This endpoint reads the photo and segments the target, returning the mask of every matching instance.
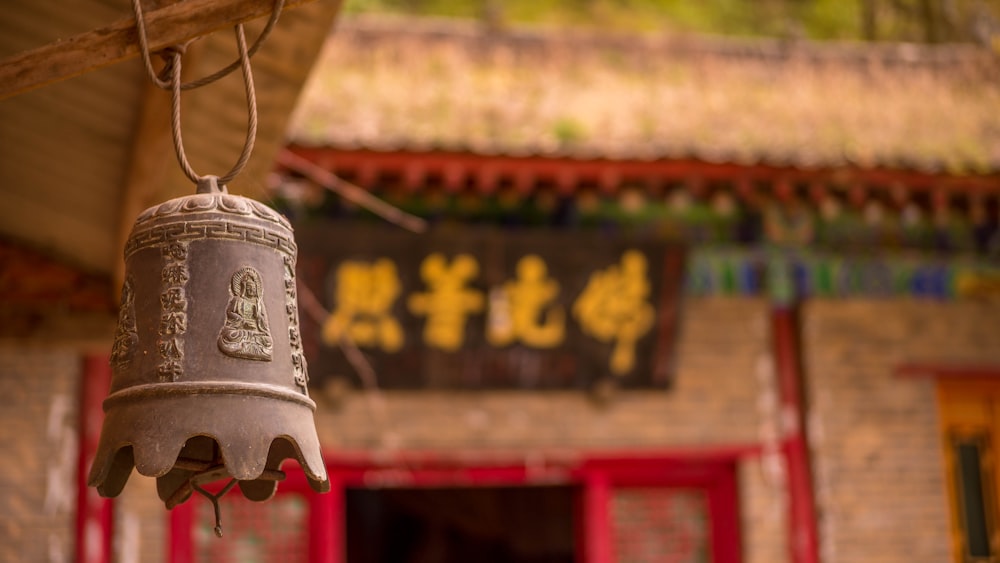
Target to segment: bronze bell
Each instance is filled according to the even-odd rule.
[[[289,222],[278,213],[257,201],[227,193],[214,176],[200,180],[196,193],[149,208],[138,217],[125,247],[125,275],[118,325],[111,356],[112,379],[110,392],[103,405],[106,415],[89,481],[103,497],[119,495],[134,466],[141,475],[156,477],[159,496],[169,509],[184,501],[205,482],[232,477],[249,500],[270,499],[283,475],[279,466],[287,458],[296,458],[315,491],[330,490],[314,424],[315,403],[308,397],[306,365],[299,330],[295,277],[296,246]]]

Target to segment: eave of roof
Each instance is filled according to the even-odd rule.
[[[194,192],[194,185],[185,177],[171,152],[169,94],[151,86],[138,59],[132,59],[1,100],[0,108],[0,238],[15,241],[93,273],[108,274],[121,270],[121,249],[135,216],[151,204]],[[252,61],[259,114],[255,151],[243,173],[228,188],[234,192],[263,198],[263,185],[283,141],[289,115],[339,7],[339,2],[314,2],[287,11]],[[210,85],[183,93],[182,127],[185,147],[195,170],[202,174],[224,174],[236,161],[247,133],[247,113],[243,83],[238,72]],[[132,13],[127,1],[83,0],[71,3],[11,0],[0,14],[0,57],[6,57],[96,30]],[[234,61],[236,48],[231,30],[211,34],[191,44],[184,59],[184,70],[194,79],[209,74]],[[255,38],[264,21],[248,23],[247,37]]]
[[[1000,85],[994,80],[1000,61],[991,53],[970,47],[875,46],[852,44],[829,45],[679,37],[612,37],[582,34],[559,35],[542,32],[484,33],[471,26],[401,20],[356,20],[342,24],[327,44],[296,110],[289,133],[290,142],[302,146],[418,152],[439,151],[500,155],[642,160],[693,159],[709,162],[813,168],[891,168],[937,174],[990,175],[1000,171]]]

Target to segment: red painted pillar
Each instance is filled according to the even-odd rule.
[[[100,497],[96,489],[87,486],[87,478],[96,452],[104,416],[102,403],[110,387],[111,371],[108,357],[103,355],[89,355],[84,358],[80,388],[79,447],[77,477],[77,507],[75,536],[76,548],[76,562],[81,563],[109,563],[112,559],[113,500]]]
[[[817,563],[819,559],[818,539],[814,493],[805,427],[804,401],[802,386],[801,357],[797,311],[794,307],[776,306],[772,311],[772,334],[776,373],[779,389],[782,422],[784,429],[782,448],[786,466],[788,492],[789,546],[792,563]]]
[[[583,501],[583,563],[611,563],[614,559],[612,540],[612,525],[610,516],[611,486],[608,476],[602,472],[594,471],[587,475],[584,480]]]
[[[310,493],[309,549],[310,561],[317,563],[344,563],[346,555],[345,520],[345,508],[344,485],[330,473],[330,492],[323,494]]]
[[[194,548],[193,535],[194,513],[193,502],[184,502],[169,511],[169,528],[167,536],[167,562],[172,563],[190,563],[194,561]]]
[[[707,491],[708,497],[708,509],[710,517],[712,553],[712,561],[722,563],[739,563],[743,560],[741,536],[739,498],[739,493],[737,489],[736,471],[735,462],[716,469],[719,473]]]

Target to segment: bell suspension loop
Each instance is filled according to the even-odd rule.
[[[208,175],[199,177],[196,183],[196,194],[229,193],[225,185],[220,183],[220,179],[216,176],[212,175]]]

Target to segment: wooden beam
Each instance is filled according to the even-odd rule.
[[[106,27],[90,31],[0,60],[0,100],[140,55],[134,17],[125,17]],[[274,4],[273,0],[185,0],[177,3],[151,9],[144,13],[149,46],[154,51],[270,14]],[[316,0],[285,0],[285,9],[312,2]]]
[[[427,229],[427,223],[424,219],[405,212],[376,197],[363,188],[341,179],[331,172],[289,150],[285,150],[278,154],[277,164],[302,175],[321,186],[360,206],[378,215],[389,222],[416,233],[424,233]]]

